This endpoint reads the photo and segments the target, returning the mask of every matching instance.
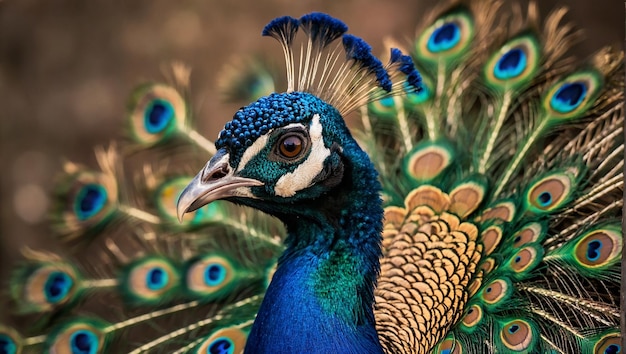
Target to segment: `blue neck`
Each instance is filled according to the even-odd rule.
[[[358,147],[354,149],[347,148],[343,151],[353,151],[353,156],[347,156],[346,161],[353,161],[347,168],[343,182],[320,203],[303,210],[299,217],[283,218],[288,229],[287,249],[281,257],[277,270],[268,289],[248,339],[246,351],[252,353],[382,353],[376,331],[372,307],[373,301],[373,291],[379,270],[380,240],[383,213],[379,193],[380,187],[375,170],[366,155]]]

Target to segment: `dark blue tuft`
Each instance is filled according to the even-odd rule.
[[[268,36],[272,37],[276,39],[280,42],[289,45],[293,40],[297,32],[299,25],[299,21],[292,17],[288,16],[284,16],[275,19],[265,26],[262,32],[262,36]]]
[[[348,27],[343,22],[324,13],[315,12],[305,15],[300,18],[300,27],[308,34],[312,41],[312,42],[318,44],[322,49],[348,31]]]
[[[400,49],[396,48],[391,48],[391,53],[390,60],[392,63],[400,61],[401,58],[403,54],[402,53]]]
[[[390,61],[393,63],[400,63],[399,71],[406,75],[406,80],[408,84],[412,86],[416,90],[412,92],[419,92],[421,89],[421,85],[422,81],[421,76],[415,67],[412,58],[408,55],[403,55],[401,51],[396,48],[391,48],[391,57]]]
[[[374,74],[379,85],[383,89],[388,92],[391,91],[392,84],[389,75],[378,58],[375,57],[371,52],[371,47],[362,39],[352,35],[347,34],[343,36],[343,43],[346,53],[347,59],[352,60],[360,66],[360,68],[364,69]]]

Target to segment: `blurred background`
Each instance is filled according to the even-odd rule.
[[[216,92],[216,81],[220,70],[235,58],[260,54],[275,59],[276,67],[282,69],[282,55],[277,42],[260,36],[262,27],[274,17],[285,15],[299,16],[310,11],[324,11],[343,20],[350,28],[350,32],[366,39],[378,54],[382,49],[381,40],[385,35],[401,39],[410,38],[424,13],[439,1],[413,0],[272,1],[150,0],[117,1],[107,0],[0,0],[0,100],[2,104],[0,149],[1,161],[0,276],[6,273],[7,266],[17,259],[20,246],[55,250],[55,243],[47,223],[48,198],[65,159],[96,167],[92,148],[122,135],[129,93],[140,82],[162,80],[161,69],[164,63],[179,60],[192,66],[191,97],[200,132],[212,140],[239,106],[221,102]],[[622,46],[624,38],[624,2],[620,0],[587,1],[542,1],[539,5],[543,17],[558,6],[565,5],[571,10],[565,18],[585,30],[585,40],[571,50],[583,60],[604,45]]]

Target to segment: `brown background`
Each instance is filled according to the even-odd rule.
[[[234,57],[266,52],[279,59],[279,46],[271,40],[259,37],[262,27],[272,18],[283,15],[299,16],[310,11],[325,11],[345,21],[353,34],[363,37],[379,51],[382,35],[411,38],[423,12],[438,1],[379,0],[333,1],[276,0],[271,1],[147,0],[0,0],[0,81],[1,161],[0,276],[6,273],[7,265],[15,259],[20,245],[55,249],[45,220],[46,195],[51,191],[55,176],[60,170],[62,157],[94,166],[92,146],[104,144],[121,133],[128,94],[138,82],[161,78],[160,64],[173,60],[181,60],[192,66],[192,97],[200,131],[212,139],[238,107],[220,102],[215,91],[216,72]],[[571,10],[566,18],[585,30],[586,40],[572,50],[583,59],[606,44],[622,46],[624,27],[624,2],[619,0],[581,1],[540,1],[541,14],[546,14],[558,5],[567,4]]]

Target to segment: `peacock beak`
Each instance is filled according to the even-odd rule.
[[[177,204],[177,215],[180,223],[182,222],[183,214],[194,211],[205,205],[217,200],[237,195],[236,190],[241,187],[260,186],[264,183],[254,179],[236,176],[233,169],[229,166],[229,155],[224,149],[220,149],[216,154],[194,178],[183,191],[179,197]]]

